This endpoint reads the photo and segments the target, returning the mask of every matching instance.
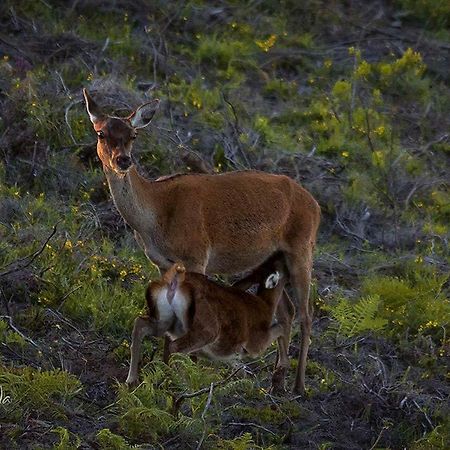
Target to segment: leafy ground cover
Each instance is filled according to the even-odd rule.
[[[445,1],[420,0],[327,2],[322,0],[288,1],[152,2],[121,0],[115,2],[5,1],[0,6],[0,448],[36,449],[221,448],[413,449],[448,448],[450,424],[449,251],[450,194],[448,189],[450,104],[449,83],[450,9]],[[135,161],[148,178],[178,172],[219,172],[249,168],[290,175],[312,191],[322,207],[323,216],[315,262],[313,298],[315,314],[305,397],[274,396],[268,391],[276,347],[241,371],[216,363],[175,355],[167,367],[161,361],[161,341],[147,341],[139,387],[125,388],[132,322],[143,306],[145,283],[157,275],[114,208],[95,151],[95,139],[82,102],[81,87],[87,87],[110,112],[123,115],[147,99],[160,98],[163,104],[149,131],[141,133],[135,144]],[[298,351],[296,326],[291,346],[292,376]]]

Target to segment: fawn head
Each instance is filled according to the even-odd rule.
[[[86,89],[82,89],[88,114],[95,130],[97,134],[97,152],[103,166],[119,174],[124,174],[129,170],[132,165],[131,153],[133,140],[136,138],[138,130],[147,126],[151,121],[159,105],[159,100],[154,100],[140,106],[127,117],[122,118],[106,115],[91,97]]]

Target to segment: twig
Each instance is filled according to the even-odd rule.
[[[79,103],[82,103],[82,100],[75,100],[71,102],[70,102],[68,106],[66,107],[64,116],[65,118],[65,122],[68,128],[70,138],[75,146],[84,147],[90,146],[93,144],[91,143],[80,143],[75,139],[72,128],[69,121],[69,113],[71,108],[75,105]]]
[[[84,336],[81,332],[80,330],[79,330],[67,319],[57,310],[56,311],[50,308],[45,308],[45,310],[44,311],[49,313],[53,315],[59,320],[63,322],[75,331],[81,336],[84,338]]]
[[[236,110],[234,106],[228,99],[225,93],[223,91],[222,94],[224,100],[230,107],[233,114],[234,120],[233,129],[238,148],[248,168],[252,167],[251,166],[250,162],[239,140],[240,129],[238,117]]]
[[[183,393],[175,400],[173,408],[173,414],[176,415],[182,403],[186,399],[196,397],[203,394],[207,393],[212,387],[207,387],[199,390],[195,392],[189,393]],[[233,378],[241,369],[241,367],[236,368],[229,376],[222,380],[212,384],[214,388],[225,384]]]
[[[27,267],[31,265],[36,258],[45,250],[46,246],[50,240],[55,234],[57,230],[57,226],[59,222],[54,225],[51,233],[46,239],[40,248],[40,249],[31,254],[10,263],[2,268],[5,268],[14,264],[18,264],[28,259],[28,260],[24,265],[18,266],[0,273],[0,277],[8,275],[11,273],[22,270]]]
[[[377,438],[374,443],[369,450],[374,450],[376,447],[385,429],[387,429],[386,425],[385,427],[384,425],[380,431],[379,436],[378,434]]]
[[[58,305],[57,311],[59,312],[64,304],[67,298],[72,294],[82,287],[82,285],[78,285],[70,291],[61,297],[59,307]]]
[[[3,288],[0,287],[0,291],[2,295],[2,297],[5,307],[7,315],[11,316],[10,308],[9,307],[9,303],[8,299],[7,299],[5,294]]]
[[[22,338],[31,344],[38,349],[41,350],[40,346],[33,341],[33,340],[22,333],[13,323],[12,318],[11,316],[3,315],[4,316],[0,316],[0,319],[6,319],[11,329],[21,336]]]
[[[427,414],[424,410],[424,409],[419,406],[415,399],[412,400],[412,401],[417,408],[424,416],[426,420],[431,428],[432,429],[434,429],[434,426],[432,422]]]
[[[275,435],[277,434],[267,428],[258,424],[251,422],[231,422],[225,425],[228,426],[250,426],[254,427],[259,428],[273,435]]]
[[[203,431],[202,436],[196,448],[196,450],[200,450],[205,438],[207,430],[206,419],[206,414],[210,406],[212,400],[212,396],[214,387],[213,381],[210,385],[208,398],[201,416],[201,418],[203,422]]]

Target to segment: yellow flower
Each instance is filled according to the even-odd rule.
[[[277,38],[277,36],[273,34],[266,38],[268,39],[262,41],[258,40],[255,41],[256,45],[262,50],[265,52],[267,52],[275,45]]]

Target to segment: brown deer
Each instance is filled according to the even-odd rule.
[[[169,347],[171,352],[192,353],[199,352],[204,355],[216,359],[227,359],[236,355],[255,357],[263,351],[276,339],[284,334],[284,324],[274,323],[274,314],[286,281],[286,271],[280,258],[274,258],[252,275],[255,278],[261,276],[256,296],[233,286],[222,286],[210,280],[202,274],[187,272],[182,263],[175,263],[165,274],[162,279],[149,283],[146,291],[147,315],[136,318],[132,335],[131,360],[127,383],[134,384],[138,378],[137,368],[140,357],[142,340],[146,335],[159,336],[166,334],[172,339]]]
[[[107,116],[84,89],[84,95],[88,113],[98,137],[97,148],[115,205],[124,219],[134,230],[136,239],[149,259],[161,269],[166,271],[175,261],[183,261],[188,271],[204,274],[237,274],[257,268],[272,255],[279,252],[284,256],[289,276],[289,281],[299,308],[301,324],[301,344],[294,391],[304,392],[306,363],[311,331],[312,317],[309,301],[313,254],[321,209],[311,194],[289,177],[254,171],[233,172],[215,175],[201,174],[189,174],[167,178],[160,181],[150,181],[139,174],[131,158],[132,143],[140,129],[148,126],[159,104],[158,99],[142,105],[126,118]],[[290,337],[290,326],[286,325],[283,335],[279,339],[279,358],[277,364],[283,376],[288,366],[287,354]],[[285,318],[282,322],[288,324],[287,295],[285,291],[276,314]]]

